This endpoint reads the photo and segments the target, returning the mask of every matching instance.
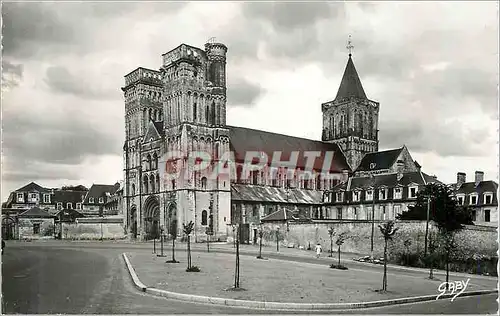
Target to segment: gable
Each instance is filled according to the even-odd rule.
[[[372,171],[390,169],[396,162],[400,156],[404,148],[395,149],[365,154],[356,170],[356,172],[361,171]]]
[[[148,142],[152,140],[156,140],[162,137],[161,136],[161,135],[159,131],[158,132],[158,127],[156,123],[160,123],[161,122],[156,122],[150,121],[148,125],[148,127],[144,136],[144,142]]]

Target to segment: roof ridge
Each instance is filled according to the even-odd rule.
[[[267,131],[263,130],[256,129],[252,128],[242,127],[238,126],[226,125],[229,128],[240,128],[254,131],[258,131],[258,132],[271,134],[300,139],[317,142],[319,143],[326,144],[336,145],[337,144],[322,141],[320,140],[311,139],[303,137],[294,136],[280,133]],[[341,148],[338,146],[337,146],[337,147]]]

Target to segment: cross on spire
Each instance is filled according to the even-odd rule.
[[[352,50],[354,47],[352,44],[351,39],[351,35],[349,35],[348,43],[346,47],[348,49],[349,53],[349,57],[353,56],[352,55]]]

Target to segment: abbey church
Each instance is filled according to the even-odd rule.
[[[161,231],[171,235],[175,229],[180,237],[183,223],[194,221],[194,240],[201,241],[209,237],[215,240],[226,240],[232,230],[231,225],[239,223],[243,230],[243,239],[256,240],[259,222],[293,219],[299,221],[351,219],[368,219],[371,213],[372,202],[367,206],[364,202],[377,198],[377,217],[384,219],[393,218],[414,202],[418,188],[436,179],[421,172],[420,167],[412,158],[406,147],[379,152],[378,127],[379,103],[367,98],[350,53],[338,92],[334,99],[321,104],[323,116],[322,140],[312,140],[228,125],[226,121],[226,69],[227,47],[220,43],[207,43],[203,49],[183,44],[162,55],[162,65],[158,71],[140,67],[125,76],[125,85],[122,89],[125,101],[124,187],[125,226],[130,238],[146,239],[155,238]],[[161,157],[170,151],[202,151],[210,153],[215,163],[227,152],[233,152],[237,176],[213,179],[203,172],[193,172],[191,177],[164,181],[161,172]],[[240,176],[247,151],[262,151],[272,156],[274,151],[282,151],[282,161],[289,159],[292,152],[299,151],[297,164],[269,165],[247,177]],[[333,152],[333,158],[326,169],[321,162],[328,159],[319,157],[313,167],[313,172],[305,172],[306,151],[318,151],[324,156]],[[178,159],[175,167],[189,170],[193,168],[189,160]]]

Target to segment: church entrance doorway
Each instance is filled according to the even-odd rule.
[[[165,226],[166,232],[171,238],[173,234],[177,234],[177,210],[176,205],[175,203],[171,203],[168,208],[167,215],[165,220],[166,220]]]
[[[160,234],[160,229],[159,225],[160,219],[160,208],[158,199],[154,196],[151,196],[146,199],[144,206],[144,213],[145,219],[144,217],[145,229],[145,239],[148,240],[159,238]]]
[[[14,239],[15,231],[15,221],[12,217],[8,216],[2,218],[2,238],[3,240],[7,240]]]

